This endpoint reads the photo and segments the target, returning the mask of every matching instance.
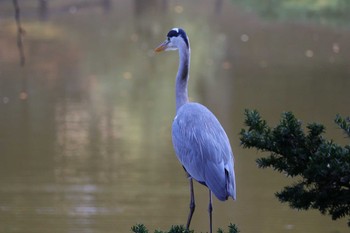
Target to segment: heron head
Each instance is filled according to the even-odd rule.
[[[189,48],[189,45],[188,38],[184,30],[180,28],[174,28],[170,30],[167,35],[167,39],[162,43],[154,50],[157,52],[173,50],[177,50],[180,47],[186,46],[185,47]]]

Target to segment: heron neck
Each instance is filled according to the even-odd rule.
[[[177,112],[179,108],[183,105],[188,102],[188,93],[187,89],[188,83],[189,74],[190,62],[190,49],[186,47],[180,47],[179,50],[179,65],[178,72],[176,78],[176,85],[175,89],[176,95],[176,112]]]

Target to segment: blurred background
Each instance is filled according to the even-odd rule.
[[[264,155],[257,151],[244,149],[240,146],[239,133],[244,126],[244,109],[257,109],[270,125],[276,125],[283,111],[291,111],[304,123],[317,122],[326,125],[326,137],[344,145],[350,142],[333,122],[337,113],[349,117],[350,93],[350,2],[346,0],[195,0],[191,1],[181,0],[17,0],[20,11],[20,22],[23,29],[23,55],[26,63],[21,67],[21,56],[18,49],[14,1],[0,0],[0,233],[18,232],[35,233],[81,232],[88,233],[129,232],[132,225],[143,222],[149,229],[167,229],[174,224],[185,224],[189,208],[189,191],[186,176],[173,151],[171,139],[171,126],[175,111],[174,84],[179,56],[175,53],[154,54],[153,49],[164,40],[170,28],[183,27],[189,36],[192,50],[189,92],[191,100],[203,103],[214,112],[226,130],[231,142],[236,161],[237,201],[214,202],[214,229],[225,228],[231,223],[237,224],[242,233],[271,233],[278,232],[305,233],[339,233],[350,231],[345,221],[334,221],[316,211],[296,211],[279,202],[273,194],[294,180],[268,169],[257,169],[255,159]],[[208,193],[205,187],[195,184],[197,206],[192,223],[193,230],[205,232],[209,230],[207,213]]]

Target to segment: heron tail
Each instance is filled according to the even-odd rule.
[[[233,169],[226,170],[225,168],[226,181],[226,185],[227,195],[228,193],[227,198],[231,196],[233,200],[236,200],[236,189],[235,174]]]

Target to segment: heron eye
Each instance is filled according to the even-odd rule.
[[[167,41],[170,42],[170,37],[167,37]]]

